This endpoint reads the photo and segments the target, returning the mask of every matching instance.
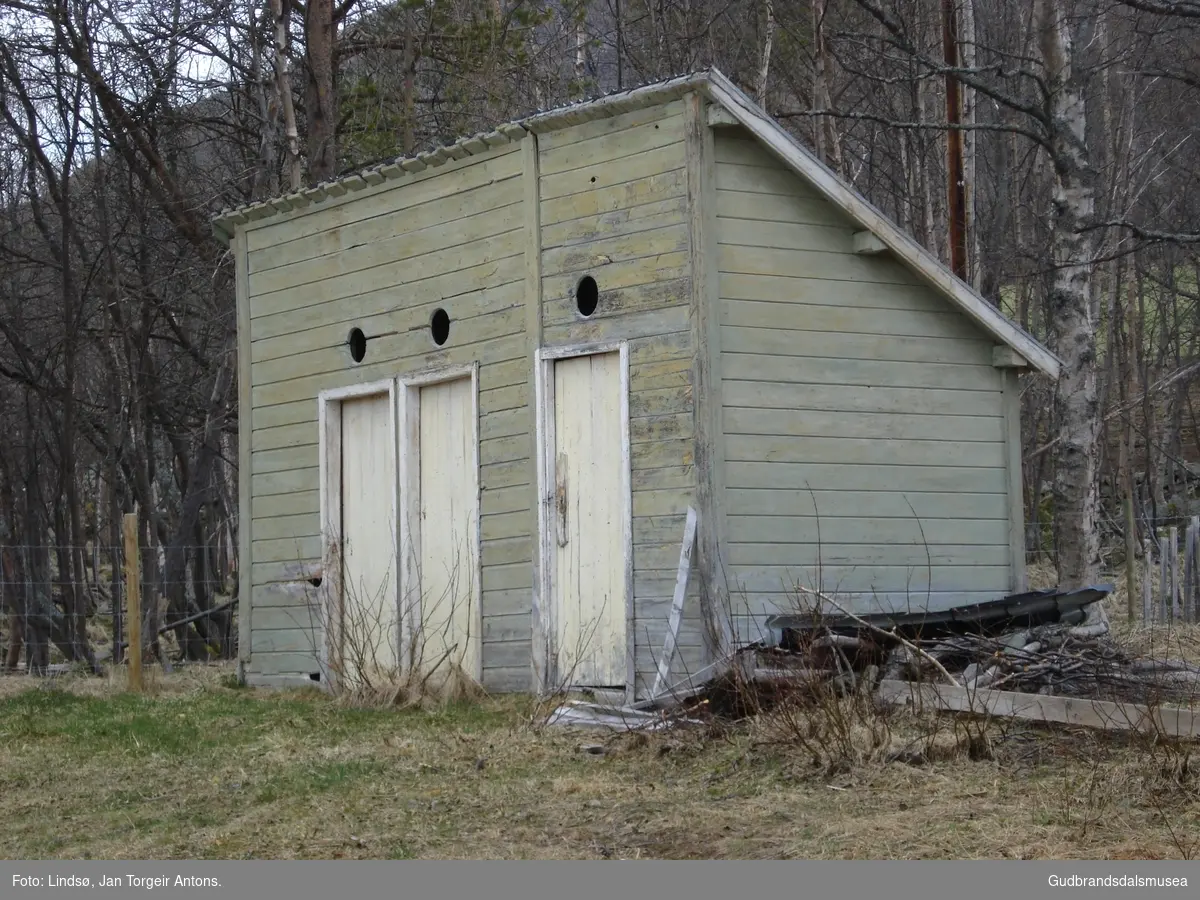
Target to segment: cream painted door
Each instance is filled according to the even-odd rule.
[[[456,668],[475,679],[480,678],[481,619],[479,605],[479,488],[473,379],[466,377],[419,388],[419,571],[421,624],[414,648],[413,666],[424,671],[453,672]]]
[[[341,401],[341,523],[342,545],[342,659],[348,687],[374,685],[392,680],[398,672],[399,628],[395,543],[396,511],[394,504],[396,479],[394,428],[389,394]]]
[[[553,580],[556,666],[559,682],[585,686],[623,686],[626,682],[626,587],[623,435],[620,354],[615,352],[559,360],[554,363],[554,516],[553,527],[554,567]]]

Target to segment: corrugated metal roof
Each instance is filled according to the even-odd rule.
[[[486,153],[498,146],[519,142],[529,133],[542,133],[601,118],[609,117],[671,100],[706,85],[711,72],[701,71],[548,110],[540,110],[520,119],[501,125],[490,131],[462,138],[453,143],[407,157],[403,157],[291,193],[225,210],[213,219],[213,230],[220,239],[227,242],[237,225],[273,217],[390,180],[400,179],[455,160]]]

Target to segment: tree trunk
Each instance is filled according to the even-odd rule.
[[[575,50],[574,73],[576,80],[582,80],[586,73],[586,43],[587,39],[586,26],[586,10],[580,12],[575,31]]]
[[[933,192],[928,156],[925,152],[924,139],[920,131],[914,133],[915,165],[917,169],[922,211],[920,243],[933,253],[938,256],[940,241],[936,240]],[[916,122],[921,125],[928,121],[926,93],[928,89],[928,82],[922,78],[916,82]]]
[[[123,658],[124,622],[123,598],[121,573],[122,569],[121,548],[121,524],[122,504],[117,479],[117,467],[115,459],[115,449],[109,451],[113,456],[109,471],[110,484],[109,488],[108,537],[110,544],[110,588],[113,623],[113,664],[119,664]]]
[[[401,140],[401,148],[404,155],[411,155],[415,148],[415,75],[417,64],[414,34],[414,18],[411,5],[404,5],[404,47],[403,56],[404,64],[402,89],[404,113]]]
[[[616,77],[618,93],[624,90],[624,18],[621,0],[614,0],[615,36]]]
[[[965,224],[967,238],[969,279],[976,292],[982,289],[982,275],[980,262],[981,248],[976,222],[977,211],[976,202],[977,191],[976,183],[978,136],[974,129],[977,119],[975,90],[965,83],[962,87],[962,118],[966,129],[963,134],[965,208],[966,217]],[[975,0],[961,0],[961,59],[963,68],[969,71],[976,67],[976,33]]]
[[[186,615],[205,611],[208,607],[201,604],[202,597],[196,596],[196,608],[190,610],[186,602],[187,543],[193,540],[201,520],[201,511],[210,498],[213,472],[220,450],[219,440],[228,407],[233,373],[232,366],[224,365],[218,370],[213,386],[201,441],[183,493],[183,503],[177,527],[167,546],[164,578],[169,608],[175,615]],[[188,658],[206,658],[209,646],[222,647],[220,623],[203,618],[181,628],[177,637]],[[192,561],[197,571],[201,560],[196,559]]]
[[[1083,90],[1072,63],[1073,46],[1067,25],[1053,0],[1037,0],[1037,21],[1048,86],[1049,142],[1055,172],[1051,224],[1051,249],[1055,267],[1049,291],[1048,304],[1056,352],[1064,364],[1054,397],[1059,439],[1054,451],[1056,468],[1054,483],[1059,585],[1070,588],[1095,582],[1099,569],[1097,446],[1099,423],[1096,371],[1096,330],[1091,269],[1096,252],[1093,232],[1083,230],[1093,222],[1095,185],[1086,132],[1086,111]]]
[[[306,56],[308,67],[306,98],[308,167],[310,183],[315,184],[335,179],[338,169],[337,135],[338,109],[334,58],[336,30],[332,0],[309,0],[305,9]]]
[[[969,280],[967,253],[965,175],[963,158],[961,86],[957,75],[949,71],[945,79],[945,92],[947,127],[946,138],[947,153],[946,164],[948,179],[946,209],[949,228],[947,244],[950,268],[963,281]],[[959,68],[959,32],[954,0],[943,0],[943,51],[947,68],[951,70]]]
[[[3,665],[4,671],[15,671],[19,664],[24,635],[24,624],[21,606],[17,601],[18,587],[22,580],[12,551],[7,548],[0,548],[0,578],[4,583],[4,610],[8,616],[10,632]]]
[[[291,0],[271,0],[271,10],[274,21],[274,31],[273,66],[275,78],[275,89],[283,116],[287,153],[288,178],[291,192],[297,191],[301,186],[301,166],[299,138],[293,100],[288,58],[289,48],[289,25],[291,17]]]
[[[252,174],[250,191],[251,197],[257,199],[278,194],[279,190],[276,138],[276,112],[274,105],[278,92],[276,87],[277,81],[273,72],[269,73],[264,65],[262,55],[262,45],[259,40],[250,40],[250,75],[247,82],[253,83],[257,102],[260,125],[258,137],[258,165]],[[271,15],[270,3],[264,9],[264,16]]]
[[[763,0],[764,24],[764,32],[757,76],[756,95],[756,100],[760,106],[766,108],[771,57],[776,27],[773,0]]]
[[[829,57],[825,36],[824,22],[828,0],[812,0],[812,25],[814,45],[813,107],[818,110],[832,111],[832,96],[829,86],[830,73]],[[841,172],[842,166],[840,144],[833,115],[821,115],[814,122],[814,142],[818,157],[837,172]]]

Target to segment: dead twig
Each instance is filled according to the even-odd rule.
[[[798,591],[814,597],[824,602],[828,602],[849,618],[868,630],[898,642],[933,665],[936,670],[943,675],[950,685],[957,687],[961,686],[951,673],[934,657],[894,632],[873,625],[851,612],[835,600],[822,592],[801,586],[797,586]]]

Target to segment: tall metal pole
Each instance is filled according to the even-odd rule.
[[[959,68],[958,34],[955,0],[942,0],[944,58],[947,69],[946,78],[948,202],[951,269],[960,279],[967,280],[966,205],[966,192],[963,149],[961,85],[953,70]]]

